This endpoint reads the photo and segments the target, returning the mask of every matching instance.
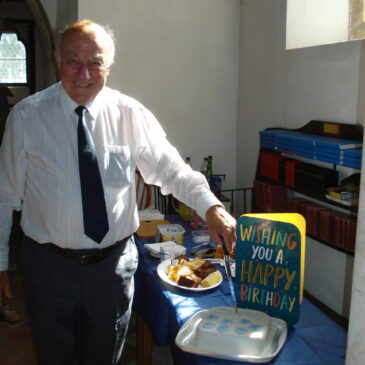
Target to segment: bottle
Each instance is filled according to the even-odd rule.
[[[206,177],[209,184],[211,183],[213,170],[212,165],[212,156],[210,156],[212,155],[208,156],[207,166],[206,173]]]
[[[188,221],[190,217],[190,208],[185,204],[184,203],[179,201],[178,204],[178,208],[177,210],[178,212],[184,220]],[[191,158],[189,157],[185,157],[185,163],[191,167]]]
[[[194,210],[190,207],[182,203],[179,204],[179,209],[180,213],[184,220],[189,221],[190,221],[195,213],[195,210]],[[190,157],[186,157],[185,160],[186,164],[190,166],[192,168],[191,162],[191,158]]]
[[[207,157],[206,157],[205,156],[201,166],[200,172],[205,176],[207,176],[208,159]]]

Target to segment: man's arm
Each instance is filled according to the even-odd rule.
[[[7,120],[6,124],[6,128],[0,150],[0,306],[4,304],[4,298],[11,296],[10,284],[8,272],[9,256],[9,239],[11,231],[13,211],[21,209],[21,203],[25,186],[25,177],[26,163],[24,149],[24,139],[23,137],[24,129],[21,124],[21,118],[18,118],[19,113],[15,111],[16,107],[14,107]]]
[[[156,119],[151,112],[144,108],[140,108],[134,116],[138,121],[140,129],[140,134],[141,152],[137,161],[137,165],[146,183],[156,185],[161,187],[161,193],[165,195],[171,194],[177,199],[195,210],[199,216],[206,220],[212,240],[219,244],[223,244],[223,239],[226,244],[230,252],[236,239],[236,221],[230,214],[225,211],[223,205],[211,191],[206,179],[200,172],[194,171],[184,161],[181,157],[176,148],[172,146],[166,138],[165,133]]]

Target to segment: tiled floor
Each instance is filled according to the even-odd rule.
[[[12,309],[16,310],[19,315],[19,320],[15,323],[7,323],[0,320],[0,365],[37,365],[34,347],[27,317],[26,308],[24,300],[22,275],[15,262],[11,261],[10,279],[12,286],[12,298],[8,303]],[[131,365],[136,363],[136,329],[134,317],[132,318],[123,354],[122,365]],[[159,347],[155,346],[152,355],[152,365],[168,365],[172,363],[169,347]]]

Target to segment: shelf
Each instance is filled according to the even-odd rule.
[[[286,187],[287,189],[292,191],[309,197],[321,202],[323,202],[331,206],[334,206],[355,213],[357,216],[358,206],[352,205],[354,206],[351,206],[339,203],[333,200],[331,200],[325,197],[318,195],[311,194],[306,191],[299,189],[297,189]]]
[[[333,200],[328,199],[324,196],[319,194],[314,194],[311,192],[301,189],[286,186],[275,181],[264,177],[261,177],[260,175],[259,179],[268,183],[277,185],[278,186],[284,186],[286,189],[299,194],[307,196],[318,201],[323,202],[330,205],[331,206],[333,206],[347,210],[356,214],[358,210],[358,206],[350,206],[342,204],[339,203]]]
[[[350,168],[358,171],[359,168],[336,163],[336,159],[339,155],[344,156],[344,150],[349,155],[353,154],[357,158],[355,166],[360,167],[359,159],[363,138],[363,126],[317,121],[311,121],[304,127],[294,130],[279,128],[269,128],[265,131],[271,131],[275,133],[267,133],[260,142],[260,153],[257,165],[253,206],[254,211],[271,213],[289,211],[301,213],[307,220],[307,235],[313,239],[332,248],[353,256],[356,233],[356,218],[358,209],[357,205],[348,205],[326,198],[327,187],[339,185],[340,174],[343,174],[342,168]],[[329,157],[321,160],[316,157],[321,155],[323,149],[330,152]],[[291,151],[291,147],[299,152],[304,151],[302,156]],[[317,146],[317,155],[313,151],[312,146]],[[288,191],[292,192],[293,198],[288,198]],[[274,150],[265,146],[275,146]],[[275,130],[282,131],[276,134]],[[300,148],[295,144],[301,144]],[[303,197],[297,198],[298,194]],[[329,143],[327,147],[323,146]]]

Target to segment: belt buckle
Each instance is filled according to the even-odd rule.
[[[99,262],[102,256],[101,254],[95,254],[91,255],[82,255],[80,258],[80,264],[87,264]]]

